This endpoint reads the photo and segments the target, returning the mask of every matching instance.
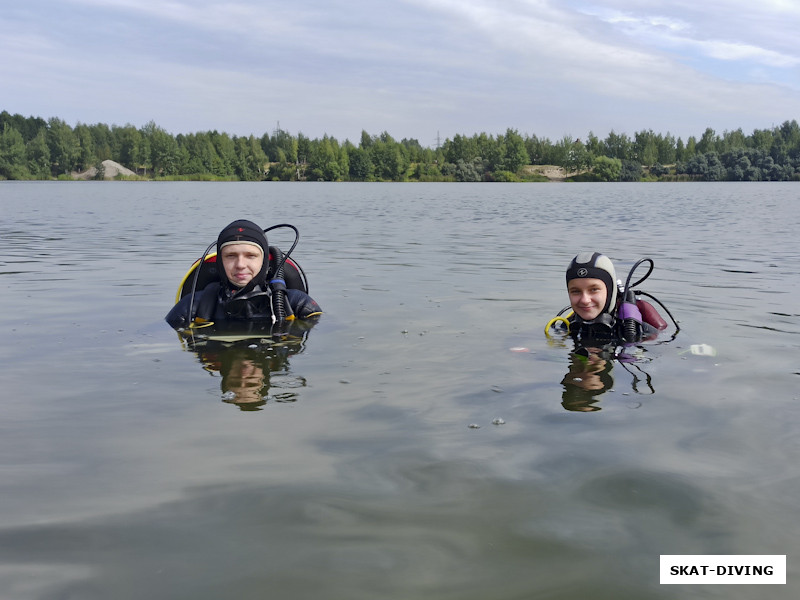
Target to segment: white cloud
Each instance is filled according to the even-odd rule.
[[[773,67],[786,68],[794,67],[800,64],[800,55],[792,56],[748,44],[719,41],[697,42],[698,49],[713,58],[729,61],[749,61]]]
[[[695,38],[694,31],[687,24],[664,18],[655,17],[644,19],[637,19],[630,17],[610,17],[608,22],[621,27],[627,34],[641,41],[649,40],[652,45],[670,48],[682,48],[693,51],[703,56],[726,61],[747,61],[773,67],[790,68],[800,64],[800,55],[792,55],[745,43],[711,39],[707,40]]]

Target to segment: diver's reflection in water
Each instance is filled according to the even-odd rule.
[[[611,372],[615,363],[632,377],[631,388],[635,394],[655,394],[651,376],[641,366],[648,362],[645,349],[640,346],[628,345],[620,347],[610,344],[603,346],[588,346],[577,345],[574,351],[570,353],[570,369],[561,382],[564,387],[562,398],[562,405],[566,410],[586,412],[600,410],[598,403],[602,394],[613,387],[614,381]]]
[[[570,365],[569,370],[561,382],[564,387],[562,395],[562,405],[566,410],[584,412],[597,411],[601,408],[595,404],[599,401],[599,396],[612,387],[614,382],[611,373],[613,362],[613,354],[601,348],[591,348],[579,347],[570,354]]]
[[[204,369],[213,374],[219,373],[221,377],[221,398],[224,402],[236,405],[243,411],[259,410],[268,402],[295,402],[299,396],[294,388],[305,387],[306,381],[303,377],[293,374],[289,362],[289,357],[303,352],[309,331],[315,323],[306,321],[293,323],[278,337],[273,336],[269,329],[252,324],[235,329],[227,328],[223,331],[207,329],[197,330],[190,335],[183,334],[181,338],[186,349],[196,354]]]

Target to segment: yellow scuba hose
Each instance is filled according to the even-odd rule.
[[[207,321],[203,319],[199,318],[195,318],[189,325],[189,329],[197,329],[211,326],[215,325],[213,321]]]
[[[575,313],[572,311],[565,317],[560,315],[555,317],[548,322],[545,327],[544,330],[547,337],[551,337],[550,334],[550,329],[554,327],[556,323],[561,322],[565,324],[567,332],[568,334],[570,327],[570,323],[568,319]]]

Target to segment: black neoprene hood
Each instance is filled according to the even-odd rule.
[[[266,235],[260,227],[251,221],[247,220],[236,220],[225,227],[219,234],[217,241],[217,251],[221,262],[221,250],[224,244],[237,242],[254,243],[261,247],[263,255],[262,267],[258,274],[240,292],[250,291],[257,284],[265,285],[267,273],[269,266],[269,247]],[[225,273],[224,268],[220,262],[220,278],[223,284],[231,285]]]

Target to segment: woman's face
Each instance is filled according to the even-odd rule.
[[[575,313],[582,319],[586,321],[591,321],[598,317],[602,312],[607,299],[607,289],[602,280],[594,278],[579,278],[571,280],[568,284],[568,292],[571,306]]]

